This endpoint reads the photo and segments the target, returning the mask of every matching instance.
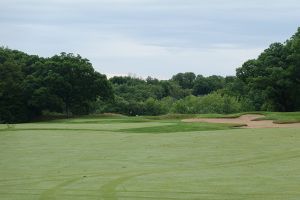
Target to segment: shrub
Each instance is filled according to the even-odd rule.
[[[230,113],[241,112],[242,110],[242,103],[238,101],[238,99],[234,97],[227,95],[222,95],[217,92],[215,92],[208,95],[202,96],[201,97],[189,96],[185,98],[174,103],[172,111],[176,113],[186,114],[215,113],[227,114]]]

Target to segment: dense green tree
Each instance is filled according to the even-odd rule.
[[[0,122],[4,122],[7,123],[23,121],[27,120],[27,113],[26,107],[23,102],[24,98],[22,89],[23,75],[21,71],[21,67],[12,61],[6,59],[2,59],[2,63],[0,63],[0,118]]]
[[[267,49],[256,59],[247,61],[242,67],[237,69],[237,77],[246,85],[245,89],[248,94],[248,98],[252,100],[257,110],[284,111],[293,111],[298,110],[300,106],[299,103],[300,96],[299,85],[299,66],[300,59],[299,52],[300,28],[297,33],[289,40],[285,44],[277,43],[273,44]]]
[[[196,78],[196,75],[192,72],[188,72],[184,73],[179,73],[173,76],[171,80],[172,80],[178,83],[181,88],[186,89],[192,89],[194,85],[194,82]]]
[[[152,98],[150,98],[145,101],[145,113],[142,113],[146,115],[151,115],[155,116],[157,115],[166,114],[167,112],[167,110],[160,101]]]
[[[228,113],[255,110],[284,111],[300,111],[300,29],[285,43],[273,43],[256,59],[249,60],[237,69],[236,76],[223,77],[214,75],[206,77],[189,72],[176,74],[169,80],[160,80],[150,77],[145,79],[128,76],[122,77],[113,77],[108,81],[106,76],[95,71],[89,61],[78,55],[64,53],[48,58],[44,58],[5,48],[0,48],[0,121],[9,123],[27,121],[40,116],[45,112],[57,112],[69,115],[74,114],[88,114],[92,112],[112,112],[130,115],[158,115],[172,112],[179,113]]]
[[[225,81],[223,77],[219,76],[215,76],[215,75],[207,77],[203,77],[202,75],[198,75],[194,83],[193,90],[192,94],[197,96],[201,95],[205,95],[217,90],[225,87]]]
[[[49,69],[44,76],[44,82],[48,84],[50,91],[58,96],[64,103],[65,110],[68,115],[71,113],[78,114],[87,114],[90,112],[89,108],[89,104],[94,101],[98,98],[103,97],[107,98],[112,97],[111,85],[107,81],[106,76],[99,73],[94,70],[90,62],[86,59],[84,59],[78,55],[62,53],[51,58],[45,62],[45,66]]]
[[[227,95],[222,94],[218,92],[215,92],[208,95],[200,96],[201,97],[192,96],[192,95],[180,100],[176,101],[173,105],[172,111],[176,113],[190,114],[205,113],[220,113],[227,114],[231,113],[240,112],[242,111],[242,102],[237,99],[237,98]]]
[[[104,100],[113,98],[111,86],[105,76],[95,71],[87,59],[84,59],[77,55],[63,53],[49,58],[40,58],[37,56],[31,56],[19,51],[11,50],[7,48],[0,48],[0,121],[9,122],[20,122],[29,120],[42,115],[43,111],[47,111],[64,112],[68,114],[86,114],[90,113],[93,102],[100,98]]]

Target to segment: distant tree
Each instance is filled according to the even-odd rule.
[[[175,75],[172,77],[172,81],[174,81],[178,83],[180,87],[181,86],[184,89],[192,89],[194,85],[194,83],[196,76],[194,73],[190,72],[185,72],[187,73],[179,73]]]
[[[156,85],[159,84],[159,80],[155,78],[153,78],[149,76],[146,78],[147,85],[148,84]]]
[[[163,96],[165,97],[169,96],[174,98],[176,99],[180,99],[190,95],[191,94],[191,90],[189,89],[183,89],[180,85],[175,82],[171,81],[162,81],[161,83],[161,87],[162,85],[164,95]]]
[[[225,87],[225,80],[223,77],[219,76],[215,76],[203,77],[202,75],[198,75],[194,83],[193,91],[193,95],[199,96],[200,95],[205,95],[217,90]]]

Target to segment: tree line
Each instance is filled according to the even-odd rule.
[[[212,76],[206,77],[189,72],[176,74],[170,80],[160,80],[150,77],[143,79],[129,76],[123,77],[116,76],[109,79],[104,75],[96,71],[88,60],[78,55],[63,53],[49,58],[45,58],[6,48],[0,48],[0,122],[24,122],[32,120],[48,113],[59,113],[67,116],[109,112],[131,115],[158,115],[170,113],[229,113],[247,111],[300,111],[300,27],[298,30],[290,39],[283,43],[274,43],[255,59],[249,60],[236,70],[236,76]]]
[[[77,55],[62,53],[49,58],[45,58],[28,55],[20,51],[13,50],[6,48],[0,48],[0,121],[5,122],[25,122],[36,118],[42,115],[44,111],[64,113],[68,116],[72,114],[80,115],[83,114],[88,114],[92,111],[91,106],[93,102],[99,99],[107,99],[113,96],[111,87],[105,75],[100,74],[94,70],[91,63],[87,60]]]

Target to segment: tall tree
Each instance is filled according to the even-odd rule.
[[[4,63],[0,64],[0,122],[10,123],[14,122],[18,122],[27,120],[26,106],[24,104],[24,98],[22,88],[23,75],[21,69],[22,68],[12,61],[6,60]]]
[[[94,70],[90,62],[78,55],[62,53],[53,57],[48,60],[45,64],[49,70],[44,78],[45,83],[47,83],[50,89],[50,91],[60,97],[64,103],[66,113],[69,115],[72,113],[77,114],[85,114],[89,113],[89,109],[90,103],[98,98],[104,98],[112,97],[112,91],[111,87],[106,78],[106,76],[99,73]]]
[[[300,28],[298,32],[289,40],[285,44],[277,43],[271,44],[269,48],[264,51],[257,59],[247,61],[242,67],[237,69],[237,77],[247,85],[248,94],[250,99],[252,99],[258,109],[276,111],[292,111],[299,110],[300,107],[299,102],[300,96],[299,83],[300,51]]]
[[[45,111],[66,112],[69,116],[71,113],[78,114],[90,114],[91,104],[98,99],[106,100],[112,98],[112,88],[105,75],[96,72],[89,61],[77,55],[63,53],[49,58],[41,58],[37,56],[31,56],[19,51],[13,50],[6,48],[0,48],[0,121],[7,122],[23,122],[39,116]]]

